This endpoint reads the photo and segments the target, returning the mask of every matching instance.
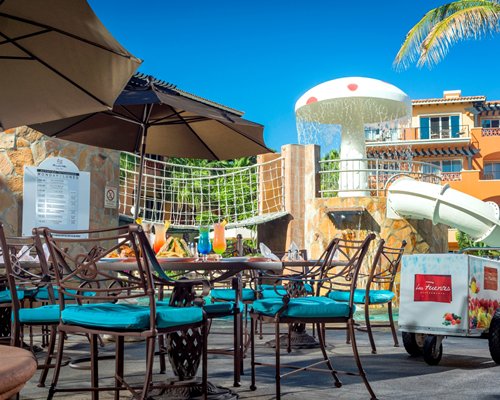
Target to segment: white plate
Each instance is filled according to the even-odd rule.
[[[126,259],[115,257],[117,258],[112,257],[114,258],[101,258],[100,261],[105,262],[118,262],[123,261]]]
[[[163,262],[193,262],[197,260],[195,257],[157,257],[158,261]]]

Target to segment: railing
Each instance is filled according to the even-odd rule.
[[[365,128],[365,137],[367,142],[391,142],[398,141],[421,140],[430,140],[458,138],[469,138],[470,134],[469,125],[461,125],[456,128],[438,129],[433,129],[432,127],[424,128],[429,138],[422,138],[422,127],[408,128],[395,128],[385,129]],[[500,135],[500,130],[497,128],[486,129],[486,131],[491,131],[484,133],[485,129],[483,129],[483,136],[495,136]]]
[[[444,181],[448,182],[457,181],[461,181],[462,179],[462,177],[461,172],[442,172],[441,177],[443,182]]]
[[[144,171],[139,214],[145,222],[158,223],[168,219],[174,228],[192,229],[202,224],[212,224],[226,219],[229,227],[252,225],[279,217],[284,213],[284,164],[281,158],[258,164],[249,163],[242,166],[214,167],[207,162],[196,165],[177,164],[148,158]],[[131,153],[122,153],[120,172],[120,214],[131,217],[137,187],[139,158]]]
[[[382,129],[378,129],[366,128],[365,131],[365,135],[366,141],[371,142],[392,141],[405,140],[405,129],[399,128]]]
[[[482,136],[500,136],[500,128],[482,128]]]
[[[428,135],[428,138],[422,138],[422,128],[420,127],[415,128],[417,133],[416,137],[422,140],[429,140],[448,139],[469,138],[470,136],[469,125],[459,125],[458,127],[442,128],[425,127],[424,134]]]
[[[386,188],[390,182],[398,177],[404,176],[408,176],[419,181],[423,181],[431,183],[441,183],[441,168],[433,164],[422,162],[403,160],[359,159],[332,159],[332,160],[320,160],[320,195],[322,198],[338,196],[339,192],[361,192],[365,191],[371,196],[384,196]],[[352,180],[366,177],[366,182],[363,187],[352,188],[350,189],[340,188],[340,183],[341,179],[350,180],[353,176]]]

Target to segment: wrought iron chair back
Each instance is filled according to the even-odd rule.
[[[385,240],[381,238],[371,266],[367,284],[367,290],[369,290],[372,283],[382,285],[387,285],[388,290],[393,291],[395,280],[404,251],[407,242],[403,239],[401,247],[391,247],[387,246]]]
[[[15,346],[21,346],[22,342],[21,332],[21,328],[19,320],[19,311],[22,307],[22,299],[20,299],[18,293],[26,291],[30,291],[34,295],[41,287],[46,287],[48,292],[48,301],[51,305],[55,303],[55,298],[51,282],[52,280],[43,249],[41,240],[39,236],[17,237],[7,237],[2,224],[0,224],[0,254],[3,258],[3,263],[5,270],[5,274],[4,281],[9,289],[12,313],[11,324],[11,344]],[[28,256],[32,259],[37,257],[37,261],[24,261]]]
[[[62,310],[66,307],[66,299],[75,299],[78,303],[93,302],[114,302],[121,300],[143,297],[148,297],[150,301],[151,315],[151,327],[154,327],[154,299],[155,287],[148,257],[141,257],[144,251],[138,236],[142,230],[136,225],[115,228],[94,230],[90,231],[63,231],[46,228],[39,228],[39,232],[43,233],[49,249],[60,294],[58,299]],[[119,250],[125,248],[133,257],[129,260],[137,264],[133,267],[138,272],[124,271],[117,273],[102,268],[98,265],[104,259],[115,258]]]
[[[316,291],[317,296],[332,291],[338,291],[349,292],[349,305],[351,312],[351,318],[354,308],[354,293],[357,287],[357,282],[364,259],[368,251],[370,244],[375,238],[375,234],[372,233],[367,235],[364,240],[352,240],[340,238],[333,239],[325,251]]]

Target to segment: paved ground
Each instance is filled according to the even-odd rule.
[[[500,399],[500,366],[496,366],[490,358],[487,340],[455,338],[445,338],[443,358],[439,366],[429,366],[420,358],[410,358],[402,347],[397,348],[393,347],[391,336],[388,332],[377,333],[376,340],[380,354],[371,355],[366,335],[360,331],[357,336],[364,366],[374,389],[379,399],[470,399],[487,400]],[[362,383],[355,377],[342,377],[343,387],[338,389],[333,386],[331,378],[326,374],[303,372],[284,379],[282,386],[284,400],[327,399],[367,399],[368,395]],[[257,371],[257,391],[253,392],[249,390],[249,361],[245,364],[246,374],[242,379],[242,387],[234,389],[242,399],[274,399],[274,370],[261,366]],[[349,346],[345,344],[345,333],[338,331],[328,331],[329,352],[336,368],[340,370],[353,370],[354,365]],[[231,387],[232,383],[231,359],[226,356],[211,355],[209,359],[209,379],[219,385]],[[143,363],[144,343],[128,343],[126,349],[127,362],[126,371],[134,377],[140,379]],[[72,383],[78,380],[89,382],[89,371],[72,369],[65,366],[61,376],[61,385]],[[44,399],[47,395],[47,389],[36,387],[38,373],[27,385],[21,393],[21,399]],[[296,363],[322,359],[319,350],[294,350],[291,355],[285,355],[283,359],[290,358]],[[258,340],[257,356],[259,360],[273,361],[275,351],[264,344],[271,336],[266,336],[263,341]],[[77,337],[72,337],[67,354],[73,356],[86,353],[86,344]],[[113,362],[103,361],[99,372],[104,384],[112,376]],[[211,344],[219,345],[230,342],[232,337],[213,333],[210,338]],[[78,399],[90,399],[88,394],[60,394],[55,398]],[[104,350],[113,351],[113,344],[108,342]],[[103,394],[100,398],[107,399],[112,398],[112,394]],[[227,330],[228,326],[223,322],[218,325]],[[158,375],[154,377],[161,380],[165,375]],[[131,398],[124,393],[123,398]]]

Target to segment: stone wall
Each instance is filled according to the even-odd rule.
[[[20,127],[0,132],[0,219],[4,224],[8,235],[20,235],[22,228],[23,186],[23,166],[37,166],[46,158],[58,156],[67,158],[76,164],[80,170],[90,172],[90,229],[118,226],[118,209],[104,209],[104,192],[106,184],[119,187],[119,152],[46,137],[42,134],[27,127]]]

